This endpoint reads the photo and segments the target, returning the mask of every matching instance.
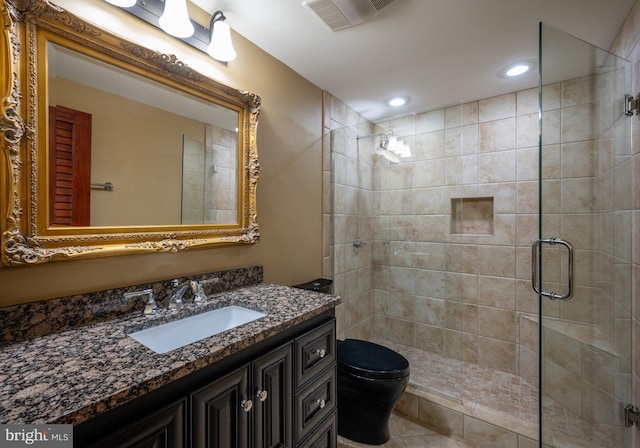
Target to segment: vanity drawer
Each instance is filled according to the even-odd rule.
[[[335,362],[336,356],[335,319],[295,339],[295,357],[296,367],[295,371],[297,388],[301,387],[314,376]]]
[[[327,420],[320,424],[320,426],[306,439],[299,445],[299,448],[336,448],[337,444],[337,414],[335,411]]]
[[[297,442],[301,441],[311,433],[316,427],[321,422],[329,415],[334,412],[336,405],[336,368],[333,366],[295,395],[295,418],[296,438]]]

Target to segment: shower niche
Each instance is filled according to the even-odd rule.
[[[450,234],[455,235],[494,235],[494,197],[466,197],[464,198],[451,198],[450,211]]]

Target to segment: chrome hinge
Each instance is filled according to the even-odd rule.
[[[634,97],[628,94],[625,94],[625,115],[629,116],[633,116],[635,111],[636,115],[640,109],[640,94],[634,98]]]
[[[625,421],[625,427],[630,427],[634,425],[638,426],[640,429],[640,412],[638,407],[629,404],[624,407],[625,415],[624,419]]]

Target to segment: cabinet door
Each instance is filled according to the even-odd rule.
[[[197,448],[241,448],[248,447],[249,415],[251,408],[250,397],[247,397],[249,367],[246,365],[196,392],[191,395],[192,417],[192,447]]]
[[[184,425],[185,421],[185,400],[182,400],[169,406],[158,412],[144,418],[114,435],[90,446],[93,448],[176,448],[181,448],[186,446]]]
[[[254,398],[254,432],[255,448],[292,447],[293,430],[292,419],[293,394],[292,355],[292,347],[290,343],[254,361],[253,366]]]

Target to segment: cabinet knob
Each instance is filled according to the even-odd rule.
[[[268,392],[265,390],[260,390],[256,391],[256,393],[257,398],[262,402],[263,402],[267,399],[268,395]]]
[[[326,350],[324,349],[317,349],[316,351],[315,349],[313,353],[318,355],[320,358],[324,358],[326,355]]]
[[[245,412],[249,412],[252,409],[253,405],[252,400],[244,400],[241,402],[241,406],[242,408]]]
[[[325,407],[326,403],[324,399],[320,400],[316,400],[316,404],[318,405],[320,409],[323,409]]]

